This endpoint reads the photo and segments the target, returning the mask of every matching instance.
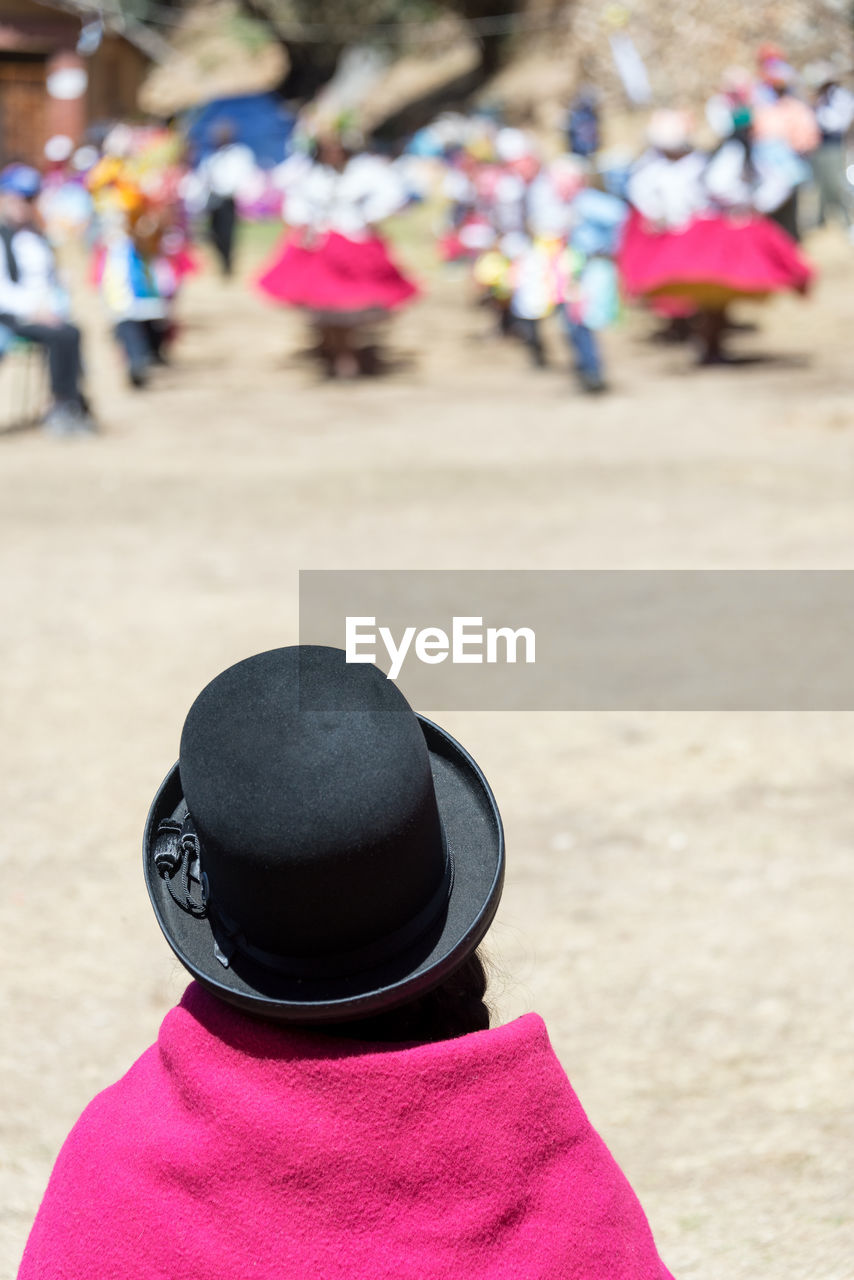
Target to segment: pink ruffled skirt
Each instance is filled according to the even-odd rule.
[[[416,285],[405,276],[393,261],[383,240],[375,234],[364,240],[352,240],[336,232],[329,232],[309,243],[301,233],[289,233],[257,281],[260,290],[277,302],[321,313],[356,315],[368,312],[394,310],[414,298],[418,292]]]
[[[755,214],[741,219],[719,215],[696,217],[682,231],[654,231],[635,211],[626,226],[617,260],[624,290],[630,297],[683,299],[699,306],[721,306],[738,298],[764,298],[773,293],[789,290],[805,293],[814,272],[793,239],[772,220]]]

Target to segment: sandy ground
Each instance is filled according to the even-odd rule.
[[[185,333],[172,368],[143,396],[127,393],[91,300],[84,299],[102,438],[65,443],[23,433],[0,439],[3,723],[2,1060],[3,1085],[0,1274],[12,1276],[58,1146],[84,1105],[140,1054],[186,983],[149,911],[139,864],[141,829],[154,790],[175,757],[182,716],[202,685],[232,660],[296,639],[299,568],[854,567],[853,251],[831,231],[812,242],[825,278],[814,303],[783,299],[761,313],[761,331],[736,337],[736,350],[775,358],[724,370],[694,371],[685,351],[649,345],[645,318],[632,317],[607,340],[615,392],[594,402],[574,393],[555,334],[555,369],[535,375],[518,349],[478,339],[484,318],[462,307],[462,281],[439,277],[394,332],[401,368],[387,381],[328,386],[291,354],[303,337],[298,321],[266,310],[239,281],[226,290],[211,275],[194,282],[184,298]],[[853,1273],[851,1068],[854,1034],[851,934],[854,715],[639,714],[459,714],[443,717],[484,766],[505,813],[509,852],[508,889],[489,941],[497,1018],[539,1009],[580,1097],[639,1192],[667,1263],[680,1280],[851,1280]]]

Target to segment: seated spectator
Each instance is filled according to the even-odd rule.
[[[95,427],[81,386],[82,376],[81,337],[79,329],[68,321],[68,298],[58,282],[54,252],[39,226],[35,203],[41,187],[41,178],[36,170],[21,164],[7,166],[0,174],[0,328],[11,334],[42,346],[47,354],[52,400],[44,425],[51,434],[64,435],[93,431]]]

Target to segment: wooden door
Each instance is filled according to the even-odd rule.
[[[41,58],[7,57],[0,55],[0,164],[19,160],[38,165],[42,164],[46,125],[45,59]]]

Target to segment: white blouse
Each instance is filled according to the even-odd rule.
[[[672,161],[656,151],[650,151],[641,156],[628,179],[627,196],[630,202],[646,219],[672,229],[678,229],[688,224],[708,203],[702,182],[705,158],[700,152],[693,152]]]
[[[737,139],[725,143],[711,156],[706,169],[704,180],[709,197],[717,207],[725,209],[754,209],[761,213],[773,212],[787,199],[798,182],[802,165],[793,152],[783,144],[753,144],[751,167],[747,166],[744,147]]]
[[[407,201],[406,187],[390,162],[378,156],[360,155],[352,158],[340,172],[330,166],[314,163],[295,169],[284,177],[284,220],[292,226],[303,226],[319,232],[333,231],[352,239],[365,238],[370,232],[371,227],[401,209]]]

